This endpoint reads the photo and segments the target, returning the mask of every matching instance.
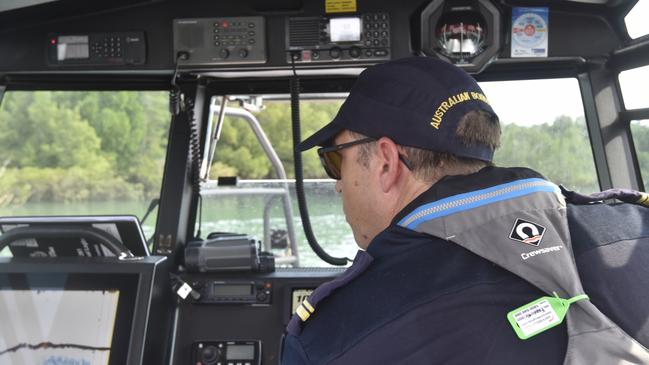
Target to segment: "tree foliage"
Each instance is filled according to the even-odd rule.
[[[56,92],[40,91],[36,92],[13,92],[7,94],[0,110],[0,153],[3,170],[0,180],[0,205],[17,204],[41,201],[59,201],[63,202],[116,199],[147,199],[159,195],[162,166],[164,162],[166,139],[170,119],[166,108],[166,92]]]
[[[247,122],[240,118],[226,118],[220,139],[215,150],[214,163],[211,170],[211,177],[228,176],[233,173],[242,178],[278,178],[276,174]],[[263,110],[256,114],[257,118],[283,164],[289,178],[294,178],[293,139],[290,106],[288,102],[269,102]],[[307,101],[301,103],[300,110],[302,139],[306,138],[333,119],[341,105],[341,101]],[[305,178],[325,178],[326,175],[321,166],[316,152],[312,150],[302,154],[302,164]]]
[[[149,199],[159,194],[170,117],[167,108],[166,92],[39,92],[11,92],[6,95],[0,110],[0,206],[45,201],[61,202],[130,199]],[[511,124],[503,125],[502,147],[496,152],[495,163],[501,166],[527,166],[537,170],[553,181],[584,192],[597,191],[598,187],[591,149],[583,119],[561,116],[545,124],[527,127]],[[235,176],[246,179],[277,178],[276,173],[247,122],[240,118],[226,118],[215,154],[210,177]],[[288,101],[270,101],[256,116],[284,165],[289,178],[294,177],[291,113]],[[304,101],[300,106],[302,139],[310,135],[334,118],[341,101]],[[631,128],[642,172],[649,176],[649,125],[634,122]],[[315,149],[302,154],[304,177],[309,178],[326,178]]]
[[[579,118],[575,121],[565,115],[556,118],[553,122],[527,127],[511,124],[504,125],[501,141],[501,148],[497,150],[494,160],[497,165],[504,166],[523,166],[532,168],[540,172],[553,182],[563,184],[570,189],[586,192],[599,191],[599,187],[587,130],[583,118]]]

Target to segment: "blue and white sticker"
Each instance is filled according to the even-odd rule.
[[[548,8],[544,7],[514,7],[512,11],[511,55],[512,58],[517,57],[548,57]]]

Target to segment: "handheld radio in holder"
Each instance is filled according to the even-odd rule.
[[[260,251],[258,242],[251,238],[245,234],[240,234],[215,232],[208,235],[206,240],[196,240],[190,241],[185,249],[185,266],[188,271],[199,272],[247,271],[266,272],[271,272],[275,270],[274,256],[270,253]]]

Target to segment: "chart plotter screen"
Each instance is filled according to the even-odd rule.
[[[130,284],[126,282],[112,284],[99,274],[86,275],[64,274],[45,275],[41,274],[12,274],[0,279],[0,361],[0,365],[56,365],[60,364],[91,365],[109,365],[123,363],[130,335],[128,312],[133,310],[133,295],[128,293]],[[91,284],[96,279],[94,289]],[[45,280],[47,285],[42,285]]]

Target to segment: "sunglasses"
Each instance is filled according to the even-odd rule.
[[[333,146],[320,148],[317,150],[321,163],[329,177],[336,180],[340,180],[341,176],[342,154],[339,152],[343,149],[358,145],[375,141],[375,139],[369,137],[354,141]],[[412,163],[401,154],[399,154],[399,158],[409,170],[412,170]]]

